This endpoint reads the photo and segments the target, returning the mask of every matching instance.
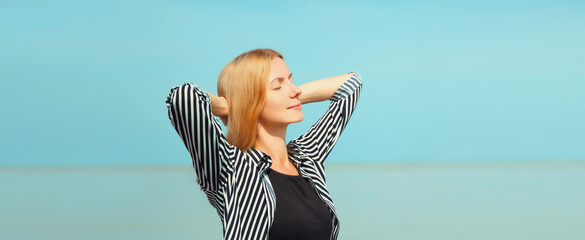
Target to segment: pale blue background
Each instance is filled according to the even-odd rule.
[[[585,239],[582,224],[585,220],[585,20],[585,1],[359,1],[297,1],[293,3],[236,1],[219,3],[191,1],[93,1],[0,1],[0,212],[0,239],[221,239],[221,225],[217,215],[200,190],[186,150],[169,122],[164,101],[171,87],[191,81],[214,93],[217,77],[224,65],[243,51],[266,47],[281,51],[298,84],[355,70],[364,77],[363,93],[354,115],[327,163],[327,184],[340,218],[340,239],[532,239]],[[305,132],[325,110],[328,103],[304,105],[305,122],[290,126],[289,140]]]
[[[366,1],[298,1],[294,3],[237,1],[220,3],[192,1],[1,1],[0,6],[0,92],[2,115],[0,119],[0,165],[101,165],[190,164],[188,154],[168,120],[164,100],[171,87],[186,82],[193,82],[214,93],[218,74],[226,63],[242,52],[256,48],[272,48],[282,53],[297,82],[302,83],[355,70],[364,77],[364,86],[357,110],[328,161],[335,162],[532,161],[585,160],[585,3],[578,1],[393,1],[386,2]],[[326,102],[304,106],[305,122],[290,126],[288,138],[292,139],[307,130],[327,107]]]

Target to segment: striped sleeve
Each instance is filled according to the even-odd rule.
[[[310,158],[317,162],[322,164],[333,148],[342,132],[347,124],[354,110],[360,95],[362,84],[362,80],[360,75],[354,71],[352,76],[341,85],[329,100],[331,101],[328,109],[324,115],[310,128],[308,132],[291,141],[300,150]]]
[[[173,126],[184,143],[192,159],[192,163],[196,173],[198,183],[203,191],[215,191],[219,188],[221,168],[228,166],[229,152],[233,152],[233,146],[228,143],[223,134],[218,120],[212,115],[210,98],[208,94],[200,89],[194,83],[186,83],[181,86],[177,86],[172,88],[166,100],[169,118]]]

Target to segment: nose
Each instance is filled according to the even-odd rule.
[[[296,98],[300,96],[302,92],[302,89],[298,88],[300,87],[294,86],[292,89],[292,98]]]

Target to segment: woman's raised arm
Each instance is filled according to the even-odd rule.
[[[314,81],[298,86],[302,90],[302,94],[300,96],[300,100],[302,104],[324,101],[330,99],[339,87],[353,75],[353,72],[350,73],[336,76],[322,79]]]
[[[223,102],[222,98],[213,96],[202,90],[192,83],[186,83],[180,86],[173,87],[167,97],[166,102],[169,118],[173,126],[184,143],[192,159],[193,166],[196,172],[198,183],[207,194],[217,190],[221,186],[220,179],[221,171],[225,171],[229,163],[229,154],[235,147],[229,144],[223,135],[218,120],[214,117],[214,113],[221,116],[227,111],[227,102]]]
[[[208,95],[209,95],[211,104],[212,114],[220,118],[225,126],[227,126],[227,118],[229,114],[229,107],[226,99],[223,97],[216,96],[204,90]]]
[[[360,95],[362,84],[361,76],[356,72],[349,72],[351,73],[323,79],[298,86],[303,90],[300,96],[302,103],[306,103],[327,100],[331,101],[328,109],[325,113],[306,133],[291,141],[289,145],[304,154],[318,163],[322,164],[334,146],[349,120],[354,110]]]

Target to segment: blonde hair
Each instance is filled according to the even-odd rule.
[[[217,85],[218,91],[218,96],[226,98],[229,106],[227,142],[243,151],[248,151],[254,144],[257,138],[257,128],[259,115],[264,105],[266,90],[266,84],[270,70],[270,63],[273,57],[278,57],[284,60],[281,54],[271,49],[254,49],[238,56],[231,61],[224,67],[219,76]]]

